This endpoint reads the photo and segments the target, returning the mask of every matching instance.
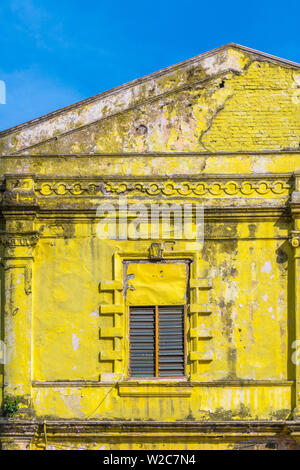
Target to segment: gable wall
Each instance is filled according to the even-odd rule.
[[[97,110],[82,109],[82,123],[75,109],[50,119],[1,139],[4,154],[1,158],[3,227],[2,242],[2,329],[9,360],[2,370],[4,393],[21,399],[18,417],[22,419],[35,416],[61,425],[49,432],[48,441],[55,448],[75,446],[121,448],[128,445],[129,434],[110,428],[111,436],[94,431],[93,440],[84,431],[72,437],[72,420],[85,422],[90,419],[140,423],[145,425],[133,446],[176,448],[235,447],[234,431],[242,441],[249,439],[247,432],[234,427],[236,422],[285,422],[290,416],[298,417],[300,371],[293,359],[293,341],[300,339],[298,319],[299,307],[299,174],[299,72],[294,68],[255,59],[251,54],[229,49],[200,67],[187,68],[186,73],[152,79],[152,94],[164,91],[167,95],[140,104],[136,95],[135,108],[73,132],[72,128],[96,118]],[[164,261],[190,262],[187,316],[187,377],[182,380],[128,380],[128,302],[123,288],[127,281],[122,261],[151,261],[152,242],[162,243]],[[173,235],[170,245],[161,237],[155,240],[100,240],[96,232],[100,219],[97,207],[106,203],[117,204],[120,194],[130,203],[156,204],[193,203],[195,207],[204,206],[204,241],[200,244]],[[216,430],[213,436],[193,434],[192,423],[220,423],[230,420],[221,440]],[[152,445],[143,434],[150,421],[174,424],[168,435],[152,430]],[[164,288],[169,299],[172,294],[173,272],[166,263]],[[148,287],[137,287],[139,303],[149,298]],[[37,435],[32,447],[41,448],[45,445]],[[29,148],[56,133],[58,138]],[[177,432],[175,423],[183,424],[184,437]],[[145,94],[151,95],[150,83],[145,83]],[[152,276],[150,270],[140,277]]]

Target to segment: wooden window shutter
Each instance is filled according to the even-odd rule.
[[[184,324],[184,306],[154,307],[130,307],[130,377],[172,377],[183,376],[185,372]]]
[[[185,371],[184,344],[184,322],[183,307],[177,307],[174,306],[170,307],[159,307],[159,377],[178,376],[183,376]]]
[[[155,307],[132,307],[130,310],[130,375],[133,377],[151,377],[155,376]]]

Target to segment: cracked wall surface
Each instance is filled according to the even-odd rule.
[[[300,425],[300,369],[292,360],[294,340],[300,340],[299,314],[300,244],[300,66],[235,45],[229,45],[0,133],[1,267],[2,302],[1,333],[7,347],[7,364],[0,367],[2,394],[21,401],[15,419],[0,421],[0,442],[10,448],[178,449],[298,447]],[[185,376],[178,378],[131,380],[129,368],[129,305],[170,305],[184,304],[186,319]],[[132,215],[128,208],[118,210],[119,197],[126,197],[128,205],[142,203],[148,210],[151,204],[193,204],[194,210],[204,208],[204,240],[202,244],[174,231],[174,218],[168,240],[164,239],[161,230],[155,239],[100,239],[98,231],[106,203],[113,204],[112,218],[124,213]]]

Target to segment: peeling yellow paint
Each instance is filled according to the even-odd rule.
[[[165,264],[159,263],[149,263],[129,264],[125,276],[128,276],[128,286],[126,296],[128,305],[185,305],[187,301],[186,295],[187,289],[187,268],[185,264],[179,263],[169,263]]]
[[[240,448],[243,442],[281,436],[281,424],[286,430],[292,417],[299,425],[300,393],[300,369],[292,360],[294,340],[300,340],[299,313],[300,187],[299,166],[300,119],[299,66],[230,45],[112,91],[0,135],[2,224],[1,245],[2,275],[2,336],[6,344],[7,362],[0,370],[4,393],[21,399],[18,420],[42,427],[34,430],[29,442],[1,435],[3,446],[25,448],[168,449]],[[131,378],[129,372],[129,306],[182,305],[186,307],[186,376],[172,379]],[[166,239],[98,239],[99,207],[106,203],[117,204],[120,196],[126,196],[128,204],[192,204],[205,207],[204,244],[196,243],[184,236]],[[202,428],[209,422],[218,427],[229,421],[228,428]],[[152,256],[153,242],[161,251],[159,256]],[[249,423],[258,429],[251,437],[247,427]]]

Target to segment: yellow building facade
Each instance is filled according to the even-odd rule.
[[[3,449],[229,449],[298,448],[300,441],[300,184],[300,65],[233,44],[228,45],[0,133],[1,195],[1,334],[2,345],[0,441]],[[160,217],[155,231],[147,212],[165,204],[172,208],[192,208],[186,219],[192,232],[201,218],[201,240],[175,228],[176,213],[171,213],[169,231]],[[148,315],[146,325],[153,325],[153,364],[141,366],[133,351],[139,340],[134,334],[138,315]],[[178,361],[170,352],[173,328],[180,339]],[[124,233],[124,220],[130,228]]]

